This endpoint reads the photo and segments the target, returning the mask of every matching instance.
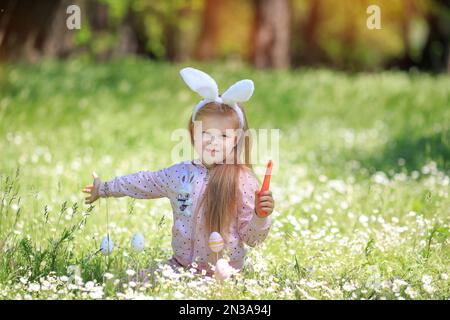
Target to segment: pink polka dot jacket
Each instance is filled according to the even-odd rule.
[[[199,159],[190,161],[183,161],[158,171],[139,171],[139,172],[117,177],[110,181],[102,182],[99,188],[99,197],[119,197],[128,196],[139,199],[152,199],[166,197],[170,200],[173,211],[172,244],[175,259],[183,266],[189,266],[195,261],[197,268],[210,270],[209,264],[215,265],[217,255],[208,248],[209,233],[206,235],[205,218],[201,208],[197,209],[208,182],[208,170]],[[259,190],[258,181],[251,171],[247,169],[242,169],[240,175],[240,189],[242,193],[242,205],[230,227],[230,238],[226,244],[225,249],[230,260],[230,265],[237,269],[242,269],[246,251],[246,245],[253,246],[265,240],[271,225],[271,216],[261,218],[255,214],[255,191]]]

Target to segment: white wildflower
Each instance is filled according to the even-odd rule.
[[[422,286],[425,291],[429,294],[432,294],[435,290],[431,285],[427,284],[423,284],[423,286]]]
[[[136,272],[134,270],[130,269],[129,268],[126,272],[127,275],[130,276],[134,276]]]
[[[422,282],[424,285],[428,285],[431,284],[432,280],[432,276],[426,274],[422,276]]]
[[[113,274],[106,272],[104,274],[104,278],[106,278],[108,280],[113,278],[115,276]]]
[[[392,288],[393,292],[397,293],[401,290],[402,286],[406,286],[408,283],[406,281],[399,279],[395,279],[392,284]]]
[[[28,288],[28,291],[32,291],[36,292],[40,290],[40,285],[37,283],[31,283]]]
[[[85,289],[88,290],[92,290],[94,288],[95,284],[93,281],[89,281],[85,283]]]
[[[343,290],[349,292],[353,291],[357,288],[354,285],[354,284],[346,282],[343,286]]]
[[[416,292],[412,287],[408,286],[405,291],[406,294],[412,299],[414,299],[416,296]]]
[[[359,218],[359,222],[364,225],[365,224],[369,221],[367,220],[369,220],[367,216],[363,215],[362,214]]]

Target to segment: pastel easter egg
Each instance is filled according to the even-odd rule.
[[[221,235],[217,232],[212,232],[209,238],[209,242],[208,244],[210,248],[213,252],[220,252],[224,247],[224,241]]]
[[[113,251],[114,245],[113,241],[112,240],[109,236],[105,236],[102,240],[101,243],[100,248],[103,255],[109,255]]]
[[[141,252],[144,248],[145,247],[144,236],[140,233],[135,233],[132,238],[131,243],[131,245],[134,251],[139,252]]]
[[[215,278],[220,281],[223,281],[227,279],[231,276],[232,272],[232,267],[231,267],[226,259],[220,258],[222,259],[217,260],[215,267]]]

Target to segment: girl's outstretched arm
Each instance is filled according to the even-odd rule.
[[[122,197],[127,196],[139,199],[150,199],[166,197],[168,193],[168,186],[167,182],[168,178],[167,168],[157,171],[141,171],[122,176],[116,176],[113,180],[102,182],[99,184],[98,193],[99,197],[103,198],[108,197]]]
[[[100,198],[115,197],[122,197],[127,196],[139,199],[152,199],[156,198],[169,197],[169,193],[173,184],[174,178],[177,175],[178,163],[158,171],[148,171],[144,170],[126,175],[114,177],[112,180],[103,182],[97,174],[93,171],[93,176],[94,180],[93,184],[87,185],[81,190],[88,194],[90,195],[85,198],[85,204],[91,204]]]
[[[267,236],[271,226],[272,218],[270,215],[263,218],[258,216],[255,211],[255,195],[258,190],[258,183],[255,177],[247,170],[242,170],[240,178],[240,186],[242,194],[242,204],[238,211],[238,232],[240,237],[243,242],[250,246],[254,246],[264,240]]]

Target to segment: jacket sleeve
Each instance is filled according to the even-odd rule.
[[[267,237],[273,217],[269,216],[263,218],[258,216],[255,211],[255,191],[259,191],[258,182],[251,171],[246,169],[241,171],[240,178],[240,187],[242,194],[242,202],[240,210],[238,210],[238,234],[243,242],[252,247],[260,243]]]
[[[109,181],[101,182],[98,193],[101,198],[114,197],[122,197],[127,196],[138,199],[150,199],[168,197],[170,175],[171,167],[156,171],[141,171],[122,176],[117,176],[113,179]]]

